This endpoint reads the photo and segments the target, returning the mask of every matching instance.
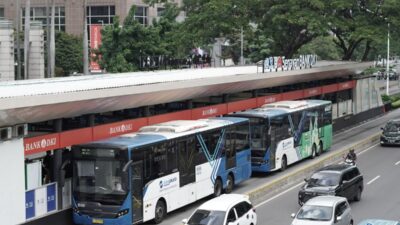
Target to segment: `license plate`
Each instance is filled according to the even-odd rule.
[[[92,222],[94,224],[103,224],[103,220],[101,219],[93,219]]]

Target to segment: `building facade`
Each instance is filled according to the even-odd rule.
[[[129,11],[132,6],[136,6],[135,18],[144,25],[148,25],[163,13],[164,8],[162,4],[157,4],[152,7],[144,3],[143,0],[87,0],[87,6],[86,8],[88,25],[95,24],[107,25],[113,23],[115,16],[118,16],[122,22],[128,15]],[[60,30],[75,35],[79,35],[83,32],[84,22],[84,0],[55,0],[55,24],[56,30]],[[53,0],[31,0],[31,19],[42,22],[43,26],[46,26],[47,22],[47,11],[46,9],[47,3]],[[16,0],[0,0],[0,19],[5,18],[9,20],[15,21],[16,17]],[[22,26],[25,16],[24,8],[25,6],[25,1],[21,0],[21,12],[22,18],[21,22]],[[183,20],[185,14],[182,12],[177,19],[179,20]],[[182,5],[182,0],[174,0],[178,5]]]

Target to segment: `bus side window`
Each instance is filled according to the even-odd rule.
[[[158,144],[153,147],[153,172],[152,177],[157,177],[163,175],[165,175],[167,172],[167,151],[166,147],[167,147],[166,143],[160,143],[162,144]]]
[[[178,171],[177,154],[177,149],[175,141],[170,141],[168,142],[167,153],[167,169],[168,173],[173,173],[177,171]]]
[[[152,148],[150,147],[146,147],[148,148],[144,148],[144,177],[145,183],[146,183],[151,180],[152,172],[152,163],[153,159]]]

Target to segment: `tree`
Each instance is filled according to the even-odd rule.
[[[290,58],[304,45],[310,42],[317,37],[323,35],[327,35],[327,28],[324,22],[324,12],[327,5],[321,0],[253,0],[252,8],[253,16],[252,14],[253,19],[261,33],[273,40],[273,45],[271,46],[272,54],[277,55],[283,55]]]
[[[315,54],[317,55],[319,59],[326,60],[340,60],[341,58],[341,53],[339,48],[334,44],[333,40],[335,37],[331,35],[329,36],[321,36],[316,38],[312,41],[309,43],[304,45],[299,49],[298,53],[301,54]]]
[[[99,50],[101,56],[100,65],[108,71],[113,73],[116,72],[125,72],[139,70],[142,57],[153,56],[162,54],[166,51],[161,46],[161,42],[159,32],[159,27],[150,26],[146,27],[139,23],[134,17],[136,8],[133,6],[130,11],[122,26],[120,26],[119,19],[115,17],[113,26],[108,26],[102,30],[102,37],[103,35],[102,45]]]
[[[55,56],[56,72],[56,76],[65,76],[73,73],[74,72],[82,72],[83,60],[82,38],[77,37],[73,36],[64,32],[56,32],[55,37],[55,42],[56,52]]]

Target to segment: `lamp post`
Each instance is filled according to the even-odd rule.
[[[386,87],[386,95],[389,95],[389,65],[390,49],[390,24],[389,22],[387,23],[388,27],[387,42],[387,55],[386,72],[387,75],[386,80],[387,78]]]

